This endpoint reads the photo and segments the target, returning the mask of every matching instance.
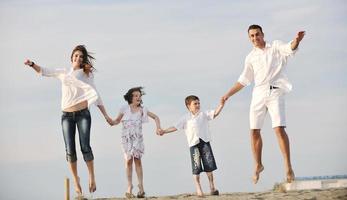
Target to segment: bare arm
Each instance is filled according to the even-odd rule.
[[[222,98],[220,101],[220,103],[216,110],[215,109],[214,118],[218,116],[222,110],[224,106],[225,102],[226,101]]]
[[[112,121],[112,125],[118,125],[121,121],[121,120],[124,115],[123,113],[119,113],[116,119]]]
[[[32,61],[28,59],[26,59],[24,63],[26,65],[27,65],[32,68],[38,73],[40,73],[41,69],[41,67],[36,64]]]
[[[160,135],[161,135],[161,136],[165,134],[177,131],[178,130],[174,127],[170,127],[164,130],[163,129]]]
[[[150,117],[155,120],[157,130],[156,131],[156,132],[159,136],[161,131],[160,121],[159,117],[153,113],[149,111],[147,113],[149,117]]]
[[[301,41],[304,37],[305,35],[305,31],[301,31],[299,32],[298,32],[295,38],[292,42],[291,44],[291,48],[292,50],[296,50],[298,47]]]
[[[227,101],[229,97],[233,95],[239,91],[245,86],[241,84],[242,83],[236,82],[229,90],[222,98],[222,100]]]
[[[97,105],[97,107],[98,107],[100,111],[103,115],[106,121],[111,125],[112,125],[112,120],[108,115],[104,106],[102,105]]]

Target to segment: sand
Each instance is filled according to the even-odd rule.
[[[192,199],[205,200],[264,200],[322,200],[347,200],[347,188],[332,188],[334,189],[312,190],[303,190],[283,192],[277,191],[270,191],[250,193],[243,192],[227,193],[223,193],[218,196],[207,196],[203,198],[198,197],[190,194],[183,194],[172,196],[158,196],[160,197],[153,196],[149,196],[144,199],[166,200],[183,199],[194,200]],[[126,198],[98,198],[94,200],[120,200]]]

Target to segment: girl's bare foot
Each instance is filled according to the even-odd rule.
[[[137,198],[144,198],[145,196],[145,194],[144,189],[142,184],[138,184],[139,190],[139,192],[137,194]]]
[[[290,183],[293,181],[294,181],[295,177],[295,175],[292,169],[289,169],[287,172],[287,182]]]
[[[127,192],[128,193],[132,194],[133,185],[128,185]]]
[[[260,173],[264,170],[264,166],[262,165],[258,165],[256,168],[255,173],[253,177],[253,183],[256,184],[257,184],[257,181],[258,183]]]

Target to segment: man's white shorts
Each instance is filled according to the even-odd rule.
[[[264,91],[260,93],[253,93],[252,101],[250,108],[250,129],[261,129],[263,125],[267,112],[269,112],[272,122],[272,128],[280,126],[286,126],[285,109],[285,99],[284,97],[285,93],[282,89],[278,88],[279,89],[271,89]]]

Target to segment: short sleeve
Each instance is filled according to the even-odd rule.
[[[148,109],[145,107],[143,107],[142,112],[142,116],[141,117],[142,123],[147,123],[149,121],[148,116]]]
[[[215,119],[214,118],[215,110],[208,110],[203,113],[207,116],[208,121],[209,120]]]
[[[253,69],[248,57],[247,58],[246,56],[244,69],[240,76],[238,80],[238,82],[244,86],[246,86],[250,85],[254,78],[254,76]]]
[[[294,55],[298,49],[298,47],[296,50],[292,50],[291,45],[291,44],[293,41],[288,42],[290,43],[283,43],[282,41],[276,40],[273,42],[273,46],[279,51],[281,55],[286,57],[290,57],[294,56]]]
[[[125,115],[128,111],[129,107],[129,105],[124,105],[119,109],[119,113],[121,113]]]
[[[66,74],[66,69],[64,68],[52,68],[52,69],[50,68],[40,67],[40,73],[42,76],[51,77],[59,78],[60,75],[65,74]]]
[[[182,130],[186,128],[186,124],[187,120],[186,121],[186,116],[182,117],[179,121],[174,124],[174,127],[178,130]]]

